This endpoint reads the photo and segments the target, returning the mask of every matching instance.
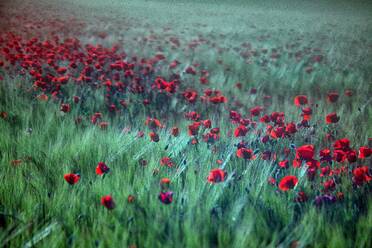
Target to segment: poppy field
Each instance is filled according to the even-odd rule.
[[[200,1],[142,0],[128,1],[16,0],[0,2],[0,247],[273,247],[372,247],[372,18],[372,4],[367,1],[271,1]]]

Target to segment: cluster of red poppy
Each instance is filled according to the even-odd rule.
[[[66,89],[71,85],[99,92],[103,95],[105,111],[99,112],[94,111],[89,114],[91,124],[106,129],[110,124],[102,118],[107,115],[111,117],[132,107],[131,104],[138,106],[138,99],[145,108],[153,110],[153,117],[147,117],[145,121],[151,142],[159,142],[161,137],[159,130],[166,129],[167,118],[156,119],[157,109],[167,107],[174,100],[185,104],[185,110],[178,118],[183,118],[189,123],[184,131],[176,126],[170,128],[169,133],[176,138],[183,131],[190,136],[190,145],[198,145],[200,140],[204,141],[213,153],[217,153],[215,145],[225,134],[217,124],[222,120],[228,120],[231,130],[226,130],[226,136],[235,138],[236,144],[235,157],[243,163],[249,164],[251,160],[260,159],[266,161],[272,161],[279,171],[274,177],[269,178],[269,182],[281,191],[288,191],[300,185],[299,178],[295,175],[297,169],[306,167],[306,179],[313,182],[319,180],[320,192],[325,195],[315,197],[315,201],[319,203],[341,199],[342,192],[332,193],[338,189],[338,179],[345,174],[357,188],[371,181],[371,172],[366,160],[371,156],[372,149],[367,146],[361,146],[358,150],[350,145],[349,139],[345,138],[333,141],[332,147],[326,147],[319,149],[298,134],[312,128],[312,117],[314,113],[313,104],[306,95],[296,95],[293,104],[300,110],[298,123],[286,121],[285,112],[269,112],[267,103],[272,97],[267,95],[263,97],[263,104],[248,108],[236,100],[232,94],[228,99],[222,91],[205,85],[212,84],[209,71],[200,63],[189,65],[184,70],[180,69],[182,62],[176,60],[168,61],[166,55],[160,52],[146,58],[128,55],[120,45],[105,47],[101,45],[85,44],[76,38],[67,38],[63,40],[57,36],[42,38],[22,36],[9,32],[0,35],[0,66],[11,75],[22,75],[30,80],[30,92],[40,101],[54,100],[65,115],[78,115],[75,121],[77,125],[82,123],[84,115],[78,110],[85,104],[87,95],[69,95]],[[254,57],[264,56],[275,62],[283,51],[274,48],[270,51],[254,49],[250,43],[243,43],[239,55],[247,61]],[[163,204],[170,204],[173,200],[173,192],[169,191],[170,181],[167,177],[161,180],[161,191],[158,197]],[[227,172],[221,168],[214,168],[206,178],[212,184],[223,182],[227,179]],[[325,124],[332,127],[342,119],[335,111],[323,117]],[[325,97],[329,104],[338,102],[341,98],[337,91],[329,91]],[[66,182],[72,185],[80,181],[80,174],[71,173],[63,175]],[[101,198],[102,205],[109,209],[116,208],[112,196],[108,195]],[[96,174],[103,176],[111,170],[104,162],[99,162],[96,168]],[[160,165],[171,168],[178,166],[170,157],[166,156],[160,159]],[[311,57],[307,72],[312,73],[311,63],[321,63],[324,58],[320,55],[315,55]],[[302,189],[294,199],[298,202],[304,202],[310,199]],[[287,145],[288,141],[300,143],[298,147],[294,144],[290,147],[284,147],[283,152],[273,148],[275,144]],[[188,49],[194,49],[198,46],[207,42],[203,39],[197,39],[188,44]],[[204,113],[205,106],[219,114],[220,119],[216,120]],[[180,40],[174,37],[169,41],[175,48],[180,47]],[[301,52],[290,56],[297,60],[304,58],[305,54]],[[350,98],[353,94],[352,90],[346,89],[344,95]],[[8,114],[2,110],[0,114],[1,119],[7,119]],[[335,139],[333,134],[327,133],[328,141]],[[257,93],[257,89],[253,88],[248,92],[253,95]],[[235,87],[242,90],[243,84],[238,82]],[[138,137],[144,137],[144,132],[139,130]],[[291,166],[295,169],[290,173],[286,172]],[[198,86],[188,81],[199,82]],[[221,59],[217,64],[224,64]],[[219,166],[224,161],[218,160]],[[102,32],[99,36],[104,39]],[[256,143],[250,140],[257,139]],[[231,70],[226,67],[225,71]]]

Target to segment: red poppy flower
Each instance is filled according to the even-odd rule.
[[[314,146],[312,145],[304,145],[302,146],[297,148],[296,151],[296,159],[310,161],[308,160],[312,160],[314,156]]]
[[[164,204],[168,205],[168,204],[172,203],[173,199],[173,192],[169,191],[165,192],[161,192],[158,196],[158,199]]]
[[[69,183],[71,185],[75,184],[79,181],[80,177],[80,175],[78,174],[68,173],[70,174],[66,174],[65,173],[64,178],[68,184]]]
[[[103,121],[99,123],[98,126],[103,130],[107,129],[107,128],[109,124],[108,122]]]
[[[253,159],[254,157],[253,151],[250,149],[244,147],[240,147],[242,148],[237,149],[236,153],[237,157],[247,159]]]
[[[49,97],[45,94],[41,94],[36,97],[39,101],[43,101],[44,102],[48,101]]]
[[[323,183],[324,189],[325,192],[332,191],[335,189],[336,185],[334,180],[332,179],[330,179]]]
[[[110,168],[103,162],[99,162],[96,168],[96,174],[98,175],[102,175],[109,172]]]
[[[169,157],[163,157],[160,161],[160,165],[163,166],[173,167],[173,163]]]
[[[331,167],[330,166],[326,166],[321,168],[321,172],[320,177],[329,176],[330,176],[331,171]]]
[[[188,90],[184,92],[183,95],[186,100],[190,103],[195,103],[197,99],[198,93],[196,91],[192,90]]]
[[[270,117],[267,115],[265,115],[260,118],[260,122],[265,123],[269,123],[270,121]]]
[[[196,70],[192,67],[190,66],[186,68],[185,72],[188,74],[196,75]]]
[[[297,132],[296,125],[295,123],[291,122],[292,123],[288,123],[286,126],[285,130],[287,134],[293,134]]]
[[[312,110],[310,107],[307,107],[302,109],[302,113],[303,119],[307,121],[311,120]]]
[[[339,94],[336,92],[330,92],[327,94],[327,98],[328,102],[329,102],[333,103],[337,101],[339,97]]]
[[[159,138],[158,134],[154,132],[150,132],[149,136],[150,136],[151,141],[155,142],[159,142],[160,139]]]
[[[96,124],[98,120],[102,118],[102,113],[96,112],[98,113],[95,113],[91,118],[92,125],[93,123],[95,125]]]
[[[279,164],[279,167],[284,168],[288,168],[289,164],[289,161],[288,160],[285,160],[281,161],[277,164]]]
[[[353,91],[349,89],[347,89],[347,91],[346,89],[344,93],[345,95],[346,96],[351,97],[353,95]]]
[[[245,136],[248,131],[247,127],[243,126],[245,125],[241,125],[235,129],[234,132],[234,136],[236,137],[240,137]]]
[[[276,183],[276,182],[275,178],[271,177],[268,178],[268,183],[271,185],[275,185]]]
[[[339,162],[343,162],[345,161],[347,157],[347,153],[345,151],[341,150],[334,150],[333,155],[334,162],[335,161]]]
[[[299,106],[307,104],[308,102],[307,96],[303,95],[300,95],[296,96],[294,100],[294,104],[299,107]]]
[[[305,202],[308,200],[307,194],[306,196],[305,192],[301,191],[300,192],[299,191],[295,200],[297,202],[302,202],[300,203]]]
[[[128,195],[127,200],[128,203],[133,203],[135,200],[135,196],[133,195]]]
[[[363,146],[359,148],[359,153],[358,157],[361,159],[364,159],[368,157],[372,154],[372,149],[368,147]]]
[[[327,115],[326,116],[326,122],[327,124],[336,123],[339,121],[340,117],[336,115],[338,114],[335,112],[333,112]]]
[[[257,89],[255,88],[251,88],[250,90],[250,94],[256,94],[257,93]]]
[[[70,108],[71,109],[69,104],[61,104],[60,109],[62,112],[66,113],[70,112]]]
[[[259,116],[260,114],[263,109],[261,106],[256,106],[250,109],[251,116],[252,115],[253,116]]]
[[[73,100],[75,104],[79,103],[80,99],[81,98],[77,96],[73,96]]]
[[[224,96],[220,95],[218,96],[210,97],[209,100],[211,103],[217,104],[221,103],[225,103],[227,102],[227,98]]]
[[[331,150],[327,148],[324,148],[326,149],[322,149],[319,153],[321,163],[322,162],[328,162],[332,161]]]
[[[234,111],[230,111],[229,116],[230,114],[230,119],[234,122],[239,122],[241,118],[241,116],[238,112]]]
[[[201,122],[194,122],[194,123],[188,126],[188,132],[190,136],[194,136],[197,135],[198,131],[199,131],[200,123]]]
[[[350,162],[348,163],[353,163],[357,161],[357,152],[355,150],[351,150],[347,152],[347,160]]]
[[[343,139],[336,140],[333,145],[334,149],[337,150],[348,151],[352,148],[350,148],[350,143],[349,139],[345,138],[341,138]]]
[[[367,183],[371,181],[372,179],[371,175],[369,174],[369,170],[368,166],[360,166],[362,167],[355,168],[352,173],[353,173],[353,181],[355,184],[360,186],[361,185],[364,183]]]
[[[227,175],[222,169],[216,168],[218,169],[212,169],[209,174],[208,179],[207,177],[208,182],[213,183],[223,182],[225,179]]]
[[[147,126],[152,130],[154,130],[158,128],[162,128],[162,124],[161,123],[158,119],[154,118],[147,117],[145,124]]]
[[[0,113],[0,118],[5,119],[8,117],[8,113],[4,111],[3,111],[1,112]]]
[[[115,203],[111,195],[106,195],[101,198],[101,205],[102,205],[108,209],[109,210],[111,210],[115,208]]]
[[[285,134],[285,128],[283,127],[276,127],[272,129],[271,128],[270,135],[273,139],[283,138]]]
[[[175,137],[177,137],[179,134],[179,128],[177,127],[173,127],[171,130],[171,134]]]
[[[287,191],[294,188],[297,185],[298,181],[297,177],[292,175],[288,175],[283,178],[282,179],[279,184],[279,189],[283,191]]]
[[[171,182],[172,181],[168,178],[162,178],[160,182],[160,185],[169,185]]]
[[[205,128],[211,128],[211,120],[209,119],[205,120],[203,120],[202,123]]]

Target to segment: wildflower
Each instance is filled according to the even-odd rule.
[[[64,178],[68,184],[69,183],[71,185],[72,185],[76,184],[79,180],[80,179],[80,175],[79,174],[69,173],[70,174],[66,174],[65,173]]]
[[[298,181],[297,177],[292,175],[288,175],[283,178],[282,179],[279,183],[279,189],[283,191],[287,191],[294,188],[297,185]]]
[[[111,195],[106,195],[101,198],[101,205],[102,205],[108,209],[109,210],[111,210],[115,208],[115,203]]]
[[[209,174],[208,179],[207,177],[208,182],[213,183],[223,182],[225,180],[226,176],[226,171],[225,173],[222,169],[216,168],[218,169],[212,169]]]

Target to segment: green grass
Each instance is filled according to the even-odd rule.
[[[353,188],[349,177],[341,177],[337,190],[345,193],[345,200],[321,208],[315,207],[312,200],[321,190],[306,180],[305,170],[290,168],[279,177],[290,174],[298,176],[300,184],[291,192],[280,192],[266,180],[275,174],[277,165],[272,162],[259,160],[243,161],[235,157],[237,140],[227,136],[227,130],[234,130],[223,107],[189,106],[178,100],[168,107],[143,107],[139,98],[128,93],[129,107],[116,116],[110,116],[106,111],[102,93],[105,89],[90,90],[85,103],[72,106],[71,113],[63,114],[59,111],[59,101],[40,102],[35,97],[39,92],[28,92],[32,84],[29,77],[10,75],[0,68],[0,74],[5,78],[0,83],[0,111],[5,111],[10,115],[5,119],[0,119],[0,217],[6,223],[0,230],[0,246],[18,247],[29,246],[34,242],[36,247],[126,247],[132,245],[139,247],[296,247],[371,247],[372,215],[371,183],[357,189]],[[159,1],[110,2],[103,5],[98,1],[64,1],[24,5],[8,3],[12,12],[36,13],[34,9],[44,4],[46,16],[54,16],[63,20],[73,15],[87,23],[81,35],[73,26],[70,31],[84,43],[102,43],[107,47],[120,40],[129,54],[147,57],[153,56],[161,44],[168,60],[177,59],[185,65],[198,62],[210,71],[210,87],[219,89],[231,100],[238,100],[246,104],[241,113],[249,113],[249,107],[263,104],[262,95],[272,95],[272,103],[264,112],[281,111],[286,112],[286,122],[299,120],[299,111],[293,104],[294,95],[305,94],[320,106],[314,109],[313,119],[315,136],[303,129],[291,139],[275,142],[269,147],[279,153],[292,143],[298,145],[313,143],[318,149],[332,145],[323,139],[328,128],[324,123],[324,115],[336,110],[342,119],[334,128],[338,138],[348,137],[354,149],[367,144],[372,136],[371,91],[372,86],[371,59],[372,29],[371,6],[362,1],[352,7],[345,2],[327,2],[288,1],[277,9],[270,1],[230,4],[210,1],[202,3]],[[307,56],[295,63],[285,52],[277,62],[262,68],[256,59],[249,65],[232,50],[247,40],[256,48],[281,48],[297,41],[299,50],[309,47],[322,49],[327,62],[316,66],[311,74],[304,72]],[[209,146],[202,141],[196,146],[190,145],[187,130],[188,121],[182,119],[183,113],[192,110],[200,111],[203,119],[210,118],[214,126],[221,127],[221,139],[216,145],[218,152],[212,153]],[[216,42],[218,47],[230,49],[219,54],[205,44],[191,52],[173,51],[160,38],[155,44],[139,42],[133,38],[149,36],[152,30],[165,40],[172,36],[179,37],[184,48],[189,41],[201,36]],[[158,117],[167,126],[160,133],[159,143],[149,142],[148,129],[144,124],[147,116]],[[159,182],[165,176],[172,180],[170,188],[174,193],[174,201],[169,205],[164,205],[158,200]],[[219,167],[215,162],[223,158],[228,177],[225,182],[211,185],[206,179],[211,169]],[[106,131],[92,125],[89,118],[95,112],[101,112],[110,125]],[[100,197],[111,193],[117,205],[111,212],[100,205]],[[99,161],[105,161],[112,171],[103,177],[95,175],[95,167]],[[82,174],[78,184],[71,186],[64,181],[63,174],[72,172]],[[332,105],[326,103],[325,96],[330,89],[340,92],[339,103]],[[300,189],[308,192],[310,201],[302,204],[292,201]],[[184,84],[200,91],[203,87],[187,74],[183,79]],[[175,163],[175,168],[160,167],[159,159],[169,155]],[[72,96],[82,92],[82,87],[69,85],[65,90],[70,102]],[[182,130],[179,137],[170,136],[168,129],[176,124]],[[96,31],[105,31],[110,35],[102,42],[91,34]],[[350,99],[342,94],[349,87],[355,93]],[[244,140],[252,142],[257,139],[256,134],[250,133]],[[243,90],[237,90],[233,85],[238,81],[243,82]],[[82,125],[76,125],[74,120],[79,115],[83,116]],[[247,93],[252,86],[258,89],[257,96]],[[11,160],[22,159],[22,164],[12,167]],[[167,77],[171,73],[163,67],[159,74]],[[136,197],[135,203],[128,203],[127,198],[130,194]],[[139,130],[146,132],[143,138],[136,137]],[[147,167],[139,164],[141,158],[148,161]],[[260,36],[269,34],[270,38],[259,40]],[[216,59],[223,59],[223,65],[216,64]],[[129,133],[121,131],[126,127],[132,128]],[[162,28],[170,26],[171,31],[165,32]],[[48,18],[35,15],[36,20]],[[206,27],[194,25],[205,22]],[[370,157],[364,164],[370,166]],[[227,64],[231,71],[223,70]],[[154,169],[159,169],[159,173],[154,175]]]

